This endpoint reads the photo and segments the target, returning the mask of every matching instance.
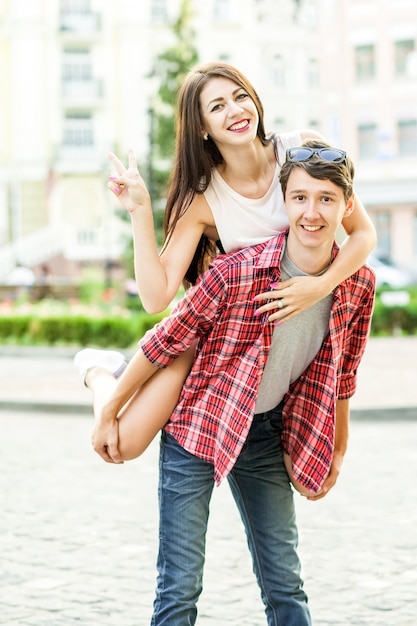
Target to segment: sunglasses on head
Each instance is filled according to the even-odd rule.
[[[316,155],[325,161],[338,163],[343,162],[346,158],[347,154],[345,151],[335,148],[322,148],[300,147],[293,148],[286,149],[286,160],[293,163],[307,161]]]

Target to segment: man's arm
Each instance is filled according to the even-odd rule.
[[[324,497],[334,486],[341,471],[344,456],[347,450],[349,431],[349,418],[350,414],[349,399],[337,400],[336,405],[335,434],[335,441],[332,462],[329,474],[324,482],[321,490],[316,495],[307,497],[308,500],[318,500]]]

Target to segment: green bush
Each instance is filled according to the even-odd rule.
[[[371,330],[371,335],[376,336],[389,336],[395,334],[413,335],[417,333],[417,288],[405,290],[396,290],[403,294],[408,293],[409,303],[388,305],[382,301],[388,290],[381,290],[377,292]],[[390,292],[395,294],[395,289]]]
[[[417,333],[417,304],[411,304],[400,306],[386,306],[380,301],[376,301],[372,322],[371,335],[376,336],[389,336],[395,334],[413,335]]]
[[[29,331],[29,327],[32,319],[30,315],[24,315],[26,316],[12,317],[0,317],[0,340],[6,341],[13,337],[13,343],[24,343]]]
[[[40,317],[27,315],[23,316],[4,315],[0,317],[0,340],[5,343],[32,345],[68,345],[128,348],[134,346],[139,339],[163,317],[163,315],[149,315],[145,313],[140,313],[125,317],[114,316],[99,318],[94,318],[83,315]]]
[[[11,344],[36,345],[65,345],[132,348],[143,335],[167,314],[150,315],[143,311],[131,311],[113,306],[99,307],[68,304],[64,302],[44,302],[37,305],[27,305],[4,308],[0,313],[0,342]],[[417,290],[411,290],[408,304],[387,306],[380,297],[383,292],[377,294],[371,329],[371,336],[389,336],[395,334],[417,334]]]

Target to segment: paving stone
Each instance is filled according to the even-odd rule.
[[[107,465],[90,449],[92,421],[88,410],[70,414],[71,402],[88,407],[89,395],[73,374],[69,351],[50,351],[11,355],[0,348],[0,432],[2,468],[0,475],[0,624],[7,626],[149,626],[156,577],[158,442],[154,442],[141,458],[121,466]],[[366,409],[373,408],[372,418],[352,420],[349,450],[337,485],[326,498],[314,504],[296,495],[303,573],[315,626],[414,626],[417,622],[417,567],[417,453],[416,340],[374,343],[364,366],[359,403]],[[204,590],[199,603],[198,626],[264,626],[266,620],[252,568],[242,525],[226,482],[214,491],[208,534]],[[53,402],[46,410],[29,410],[28,400],[45,402],[50,389]],[[14,396],[16,403],[9,409],[2,401],[12,402]],[[25,410],[19,410],[18,403],[23,398]],[[378,378],[378,362],[384,373]],[[407,413],[397,409],[407,405]],[[377,419],[379,409],[383,418]]]

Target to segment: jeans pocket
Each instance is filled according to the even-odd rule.
[[[282,430],[282,413],[281,409],[276,409],[272,410],[268,413],[267,422],[266,426],[271,435],[281,436]]]

